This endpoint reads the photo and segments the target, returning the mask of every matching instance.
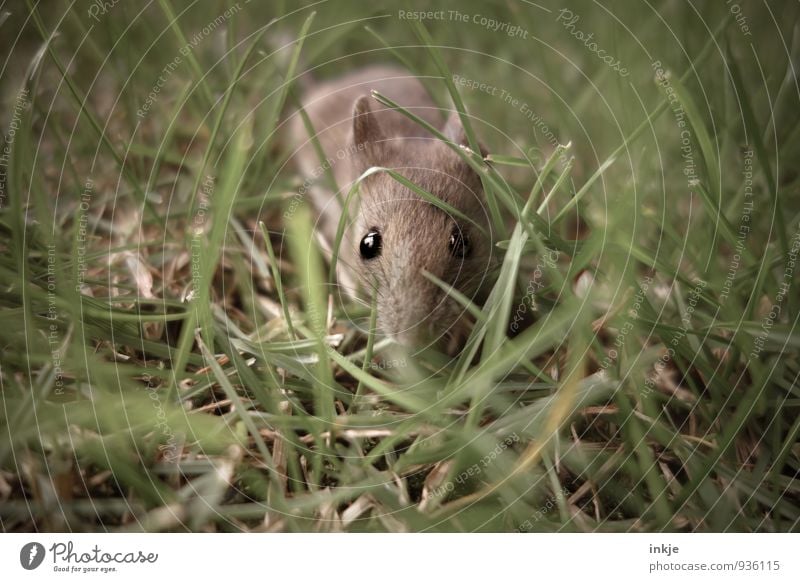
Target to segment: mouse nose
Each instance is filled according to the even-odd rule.
[[[413,253],[407,244],[393,248],[386,264],[384,287],[378,298],[379,318],[382,322],[381,326],[385,332],[399,343],[407,345],[415,344],[428,335],[438,294],[438,288],[424,276],[423,269],[427,268],[425,258]]]
[[[414,329],[407,329],[391,334],[390,337],[396,342],[408,348],[412,348],[418,344],[420,339],[419,335],[412,330]]]
[[[385,297],[385,305],[381,307],[379,299],[379,317],[382,321],[383,330],[399,343],[406,345],[413,345],[426,337],[433,315],[433,309],[424,298],[425,292],[406,286],[400,286],[389,289]]]

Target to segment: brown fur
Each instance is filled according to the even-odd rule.
[[[478,228],[434,206],[384,173],[377,173],[362,181],[359,199],[349,211],[350,220],[340,252],[340,281],[349,293],[357,280],[368,292],[374,287],[377,291],[379,328],[400,342],[415,345],[428,340],[459,343],[465,331],[463,309],[422,274],[425,269],[473,299],[485,282],[491,260],[491,244]],[[451,149],[401,114],[384,108],[368,95],[374,88],[437,127],[454,142],[467,145],[459,119],[454,114],[444,126],[439,112],[419,81],[401,69],[375,66],[318,87],[306,96],[303,103],[327,158],[334,160],[332,167],[340,191],[339,195],[322,188],[313,188],[311,196],[320,216],[320,232],[332,243],[344,199],[351,184],[368,168],[378,166],[394,169],[423,189],[440,198],[490,232],[479,177]],[[300,120],[295,118],[293,129],[301,168],[309,175],[320,164]],[[383,240],[381,256],[368,261],[361,258],[358,244],[372,228],[378,228]],[[470,239],[471,253],[465,259],[452,255],[449,242],[454,226]]]

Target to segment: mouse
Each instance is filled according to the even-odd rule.
[[[473,301],[480,302],[490,278],[493,262],[490,224],[480,177],[454,150],[421,125],[377,101],[371,92],[377,91],[426,121],[460,147],[468,148],[468,140],[457,112],[444,116],[420,80],[403,68],[381,65],[363,68],[322,83],[311,83],[299,99],[308,119],[304,121],[298,111],[291,119],[289,132],[293,139],[293,156],[306,180],[303,188],[316,214],[315,233],[330,258],[341,218],[345,224],[337,261],[337,286],[341,294],[369,303],[375,298],[378,333],[411,347],[435,345],[452,354],[460,350],[472,324],[465,308],[425,274],[429,273]],[[346,209],[344,203],[352,185],[370,168],[389,168],[458,211],[461,216],[452,215],[400,183],[384,171],[375,171],[362,180]],[[322,160],[308,132],[314,133],[324,158]],[[325,178],[333,174],[335,189]]]

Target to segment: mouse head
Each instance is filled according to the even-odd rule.
[[[354,248],[351,260],[367,289],[375,289],[377,295],[378,323],[381,331],[402,343],[415,346],[433,342],[453,352],[468,329],[465,309],[425,275],[426,271],[474,301],[487,282],[491,260],[490,230],[479,176],[449,147],[434,137],[394,137],[382,127],[396,112],[372,112],[368,98],[363,97],[354,105],[353,138],[356,152],[355,168],[359,175],[371,167],[380,166],[395,170],[413,183],[458,211],[459,216],[434,205],[384,172],[368,176],[360,185],[360,202],[351,237]],[[467,140],[457,115],[453,115],[442,131],[454,143],[466,146]]]

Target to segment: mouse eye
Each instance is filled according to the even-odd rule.
[[[360,242],[360,254],[363,259],[368,260],[378,257],[380,255],[382,247],[382,238],[380,233],[375,229],[371,229]]]
[[[463,260],[469,256],[471,249],[470,241],[465,231],[456,225],[450,234],[449,245],[452,256]]]

